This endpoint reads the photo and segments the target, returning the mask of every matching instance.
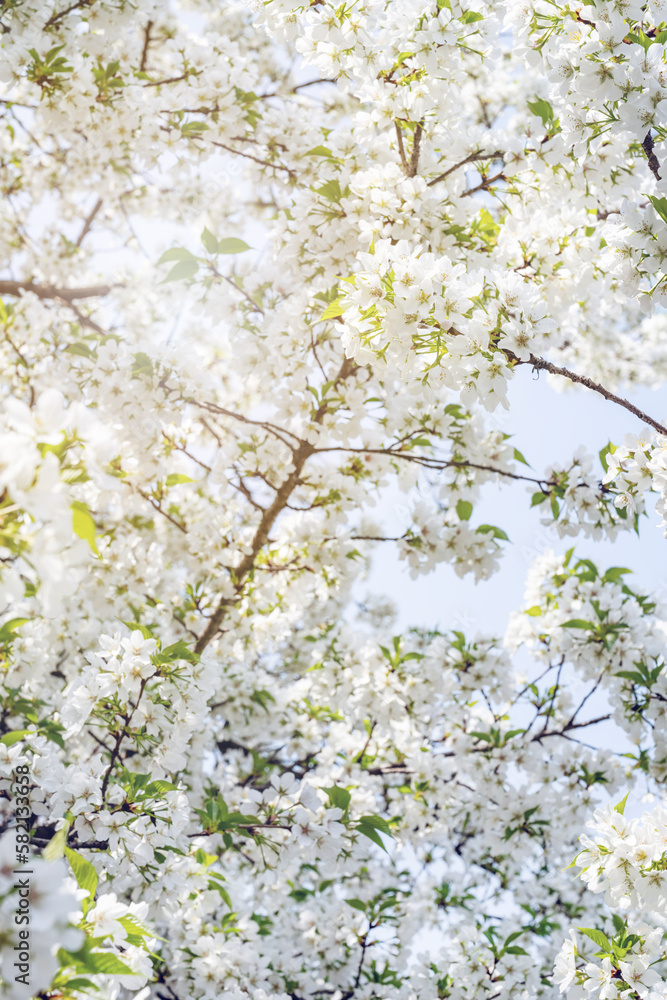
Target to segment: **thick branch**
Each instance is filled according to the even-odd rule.
[[[194,647],[196,654],[201,654],[216,635],[230,605],[234,604],[242,590],[246,579],[253,567],[256,557],[268,540],[270,531],[279,515],[286,506],[293,491],[298,486],[305,463],[315,450],[314,445],[307,441],[302,441],[292,454],[293,470],[278,488],[272,503],[264,511],[257,526],[250,548],[234,571],[235,580],[233,597],[222,597]],[[357,366],[349,359],[345,359],[334,380],[332,388],[353,373]],[[320,424],[329,409],[324,399],[313,419],[314,424]]]
[[[421,122],[416,125],[414,134],[412,151],[409,165],[406,173],[408,177],[414,177],[417,173],[419,161],[420,147],[423,130],[423,126]]]
[[[104,297],[115,287],[122,287],[118,285],[100,285],[77,288],[62,288],[46,285],[37,284],[31,281],[22,281],[0,280],[0,295],[11,295],[18,296],[21,291],[31,292],[41,299],[61,299],[68,302],[78,299]]]

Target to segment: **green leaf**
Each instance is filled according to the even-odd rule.
[[[85,968],[90,971],[97,974],[114,975],[135,975],[132,969],[115,955],[110,952],[94,952],[89,952],[84,963]]]
[[[372,815],[361,817],[356,826],[356,830],[383,849],[387,853],[387,849],[378,831],[386,834],[392,836],[391,830],[385,820],[377,816]]]
[[[68,813],[65,823],[54,835],[45,847],[42,856],[48,861],[52,861],[57,860],[63,857],[71,824],[72,813]]]
[[[326,199],[333,202],[339,202],[343,196],[339,181],[336,178],[328,181],[321,187],[314,192],[320,195]]]
[[[324,157],[329,159],[333,159],[335,158],[330,150],[326,147],[322,145],[318,145],[301,155],[304,156],[313,156]]]
[[[615,583],[620,581],[623,575],[633,572],[629,568],[621,567],[611,567],[604,573],[603,578],[606,581]]]
[[[210,129],[209,125],[205,123],[197,121],[192,121],[181,126],[181,134],[186,137],[191,136],[195,136]]]
[[[163,797],[167,792],[177,790],[178,786],[175,784],[164,779],[156,779],[147,786],[146,791],[151,797],[156,796]]]
[[[348,809],[351,799],[350,791],[340,786],[335,785],[330,787],[321,789],[328,795],[330,806],[335,808],[339,808],[344,812]]]
[[[542,503],[548,499],[547,495],[541,492],[537,492],[532,495],[531,503],[531,507],[537,506]]]
[[[649,200],[660,217],[667,223],[667,197],[648,196]]]
[[[194,260],[194,255],[189,251],[183,248],[173,248],[164,252],[159,259],[157,263],[158,265],[169,262],[175,261]]]
[[[187,476],[183,474],[174,474],[176,473],[167,475],[166,484],[169,487],[181,484],[195,482],[192,478]]]
[[[229,237],[218,240],[217,252],[221,254],[234,254],[243,252],[252,249],[249,245],[242,240],[234,237]]]
[[[0,738],[0,744],[7,746],[11,746],[25,738],[29,731],[30,730],[25,729],[23,730],[11,731],[7,733]]]
[[[536,100],[527,102],[527,106],[533,114],[541,119],[544,126],[546,127],[548,122],[552,121],[554,117],[553,108],[549,102],[538,97]]]
[[[154,370],[152,362],[149,356],[143,352],[139,352],[134,355],[134,358],[132,368],[132,376],[152,375],[154,374]]]
[[[491,534],[496,539],[509,541],[509,538],[505,531],[496,526],[486,524],[482,524],[476,529],[476,533],[487,534]]]
[[[463,500],[459,500],[456,505],[456,511],[460,520],[464,521],[468,521],[473,511],[473,505],[471,502]]]
[[[599,452],[599,458],[604,471],[607,472],[608,468],[607,462],[606,460],[609,454],[613,454],[616,450],[616,446],[612,442],[608,442]]]
[[[342,316],[344,311],[341,305],[341,299],[339,298],[330,303],[326,309],[319,318],[318,322],[339,317]]]
[[[217,253],[218,249],[218,240],[206,227],[201,234],[201,240],[207,252],[213,254]]]
[[[591,630],[595,628],[595,624],[589,621],[580,619],[571,619],[561,624],[561,627],[566,628],[573,628]]]
[[[151,928],[139,921],[130,914],[119,919],[119,922],[129,934],[140,938],[145,937],[158,937],[154,933]]]
[[[542,616],[542,610],[539,605],[535,605],[528,609],[524,612],[529,616],[533,617]]]
[[[140,631],[144,639],[149,639],[154,638],[149,628],[135,621],[125,621],[118,619],[124,625],[132,632],[135,631]]]
[[[13,638],[14,638],[13,634],[17,629],[30,620],[29,618],[21,617],[17,617],[4,622],[0,628],[0,643],[4,643]]]
[[[513,455],[515,460],[518,461],[527,466],[529,466],[529,464],[521,452],[517,448],[513,448]]]
[[[484,15],[478,12],[472,11],[466,11],[457,19],[463,24],[468,24],[477,22],[484,19]]]
[[[617,804],[615,805],[614,810],[618,813],[622,815],[624,814],[625,808],[630,792],[628,792],[624,798]]]
[[[188,279],[194,276],[199,269],[199,262],[194,258],[182,260],[176,263],[166,276],[162,283],[172,282],[172,281]]]
[[[178,640],[177,642],[163,649],[159,656],[160,662],[170,662],[176,659],[181,659],[195,663],[199,661],[197,654],[182,640]]]
[[[66,986],[68,991],[73,991],[75,990],[83,992],[88,990],[99,991],[100,987],[96,985],[90,980],[84,977],[77,976],[66,981],[63,985]]]
[[[606,936],[600,930],[589,928],[579,927],[578,930],[585,935],[604,951],[611,952],[611,944]]]
[[[344,901],[353,908],[363,913],[367,912],[366,911],[366,904],[361,900],[357,898],[351,898]]]
[[[76,342],[69,345],[65,349],[65,351],[74,355],[89,358],[93,357],[93,354],[90,348],[85,344],[80,342]]]
[[[97,889],[98,881],[98,876],[94,866],[75,851],[65,845],[64,853],[68,860],[75,878],[80,888],[88,892],[91,899],[94,898]]]
[[[86,504],[79,501],[71,502],[73,530],[77,536],[88,542],[91,549],[96,555],[99,555],[95,538],[96,529],[94,520]]]
[[[634,32],[629,32],[625,37],[624,41],[628,39],[637,44],[641,45],[646,53],[648,49],[653,43],[655,40],[648,36],[641,30]]]

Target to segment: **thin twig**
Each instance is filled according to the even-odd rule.
[[[181,81],[188,78],[195,71],[189,71],[189,70],[178,76],[156,81],[150,81],[143,86],[148,87],[152,87],[165,85]]]
[[[144,73],[147,60],[148,52],[151,40],[150,35],[153,24],[153,20],[148,20],[145,29],[144,41],[140,63],[139,71]]]
[[[245,153],[218,141],[212,141],[212,145],[221,148],[231,153],[251,160],[261,165],[263,165],[275,170],[287,172],[291,179],[294,179],[296,175],[292,169],[280,164],[276,164],[266,160],[256,157],[251,154]]]
[[[490,178],[485,178],[476,186],[465,191],[461,195],[461,197],[467,197],[479,191],[485,191],[489,189],[492,184],[499,180],[506,180],[504,172],[502,170]]]
[[[264,315],[264,310],[258,305],[254,301],[246,291],[231,278],[222,274],[216,269],[214,265],[209,264],[210,269],[215,275],[231,285],[234,289],[242,294],[252,307],[254,311],[258,312],[262,315]]]
[[[74,245],[78,248],[81,246],[83,241],[90,230],[92,224],[103,203],[102,198],[98,198],[91,211],[84,221],[82,229]]]
[[[554,486],[559,484],[551,480],[523,475],[495,467],[462,460],[442,460],[390,449],[337,446],[329,446],[329,447],[315,448],[314,452],[321,453],[339,451],[358,454],[376,454],[391,458],[400,458],[407,461],[411,461],[431,469],[439,471],[452,467],[473,468],[493,473],[513,479],[530,482],[544,486]]]
[[[531,355],[527,361],[514,359],[515,365],[524,364],[530,364],[534,370],[545,370],[552,374],[560,375],[575,383],[581,384],[632,413],[661,434],[667,437],[667,428],[641,410],[629,401],[613,393],[598,383],[587,377],[579,375],[563,367],[558,367],[545,359]]]
[[[135,489],[139,494],[153,506],[153,508],[169,521],[183,533],[187,534],[187,527],[185,526],[166,511],[148,494],[139,487],[132,487],[132,483],[127,483],[128,486]]]
[[[106,335],[106,331],[98,324],[79,310],[77,306],[72,302],[63,301],[63,304],[67,306],[75,315],[82,326],[86,327],[93,330],[97,333],[102,335]]]
[[[44,26],[44,30],[54,26],[56,23],[68,14],[75,10],[86,7],[92,6],[95,0],[77,0],[77,1],[62,11],[56,13],[48,19]]]
[[[502,158],[504,154],[502,151],[495,151],[491,153],[487,153],[480,151],[471,154],[428,182],[427,186],[433,186],[438,183],[457,170],[469,163],[484,160],[492,160]]]

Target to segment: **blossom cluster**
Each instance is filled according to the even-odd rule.
[[[374,551],[389,545],[415,576],[437,568],[483,581],[499,570],[511,542],[494,501],[501,482],[528,516],[579,544],[643,526],[641,492],[652,483],[665,513],[661,440],[603,449],[601,474],[575,440],[564,442],[571,460],[524,456],[521,429],[499,421],[516,385],[537,369],[621,403],[619,384],[657,387],[667,376],[664,315],[651,308],[649,279],[661,289],[663,205],[656,175],[664,50],[659,5],[466,0],[364,0],[357,4],[191,0],[187,2],[17,0],[0,14],[0,239],[6,264],[0,279],[0,846],[0,988],[23,998],[13,975],[15,889],[4,864],[17,819],[10,774],[24,767],[29,790],[35,926],[43,946],[31,953],[31,995],[120,1000],[489,1000],[554,995],[549,977],[567,925],[601,926],[606,904],[564,870],[588,815],[639,775],[659,797],[665,781],[665,611],[621,566],[604,569],[576,550],[540,558],[529,574],[526,600],[503,636],[490,634],[481,612],[472,627],[401,628],[383,596],[361,594]],[[573,988],[614,998],[621,984],[660,991],[648,970],[661,948],[645,912],[594,968],[579,968],[572,942],[558,961]],[[632,115],[649,102],[655,153]]]

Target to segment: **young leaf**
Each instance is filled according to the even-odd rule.
[[[611,952],[611,944],[603,932],[596,929],[580,927],[577,929],[585,935],[597,945],[602,950],[606,952]]]
[[[218,240],[206,227],[201,234],[201,240],[204,247],[208,253],[213,254],[218,253]]]
[[[199,262],[194,258],[189,259],[184,259],[176,263],[166,276],[162,283],[171,282],[177,280],[183,280],[193,277],[199,269]]]
[[[552,120],[554,116],[553,109],[550,103],[543,99],[539,98],[535,100],[527,102],[528,107],[533,114],[541,119],[544,126],[546,127],[548,122]]]
[[[335,301],[331,302],[319,318],[318,322],[339,317],[343,315],[344,310],[341,306],[341,299],[336,299]]]
[[[321,789],[327,794],[329,801],[331,807],[340,808],[344,813],[348,808],[351,800],[351,796],[349,791],[343,787],[334,785],[330,787]]]
[[[64,853],[69,862],[78,885],[89,893],[90,899],[94,898],[98,882],[98,876],[94,866],[75,851],[65,845]]]
[[[175,473],[167,475],[166,484],[169,487],[181,484],[189,483],[195,481],[191,478],[183,474],[177,474]]]
[[[95,538],[96,529],[94,520],[86,504],[79,501],[71,502],[73,530],[77,536],[88,542],[91,549],[96,555],[99,555]]]
[[[464,521],[468,521],[473,511],[473,505],[471,502],[463,500],[459,500],[456,505],[456,511],[460,520]]]
[[[176,261],[193,260],[194,258],[193,254],[189,251],[183,248],[173,248],[164,252],[159,259],[157,263],[159,265],[164,263]]]
[[[618,813],[622,815],[624,814],[625,808],[630,792],[628,792],[625,796],[620,802],[615,805],[614,810]]]
[[[217,246],[217,252],[221,254],[234,254],[243,252],[252,249],[249,245],[242,240],[234,237],[219,239]]]

